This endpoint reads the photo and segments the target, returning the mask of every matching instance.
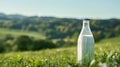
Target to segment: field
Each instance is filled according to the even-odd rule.
[[[28,36],[40,39],[45,39],[45,36],[43,34],[35,32],[30,32],[17,30],[6,29],[4,28],[0,28],[0,38],[3,38],[8,35],[13,35],[11,36],[17,37],[23,35],[28,35]]]
[[[95,44],[95,59],[94,59],[89,63],[91,64],[80,65],[82,64],[76,63],[76,46],[70,47],[59,48],[53,49],[49,49],[37,51],[32,51],[20,52],[16,52],[6,53],[0,54],[0,67],[84,67],[82,66],[87,67],[120,67],[120,43],[119,39],[120,41],[120,36],[118,37],[109,39],[105,39],[101,41],[100,42]]]

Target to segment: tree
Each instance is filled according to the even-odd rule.
[[[5,51],[4,46],[1,42],[0,47],[0,53],[4,52]]]
[[[33,44],[33,50],[37,50],[49,48],[53,48],[57,47],[55,44],[49,41],[43,40],[35,40]]]
[[[33,41],[29,36],[23,35],[21,36],[20,36],[16,39],[15,44],[16,46],[17,44],[17,49],[18,51],[21,50],[19,51],[31,50],[32,48],[32,43]]]

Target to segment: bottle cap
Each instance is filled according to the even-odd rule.
[[[84,19],[83,22],[84,23],[89,23],[89,20]]]

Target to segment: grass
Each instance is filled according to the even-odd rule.
[[[102,40],[96,44],[97,46],[97,47],[101,48],[105,48],[107,50],[112,50],[110,51],[120,49],[120,36],[116,36],[118,37],[110,38]]]
[[[36,32],[30,32],[17,30],[9,30],[11,29],[0,28],[0,38],[3,38],[7,35],[11,35],[15,37],[21,36],[22,35],[26,35],[36,38],[41,39],[45,39],[46,38],[43,34]]]
[[[89,63],[91,64],[80,65],[82,64],[76,63],[76,54],[77,56],[76,50],[76,46],[72,47],[68,47],[52,49],[48,49],[39,51],[32,51],[20,52],[16,52],[6,53],[0,54],[0,67],[100,67],[98,66],[103,67],[103,66],[106,67],[120,67],[120,43],[119,39],[120,41],[120,36],[118,37],[109,39],[105,39],[101,41],[95,45],[95,59],[94,59]]]

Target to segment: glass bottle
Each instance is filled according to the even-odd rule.
[[[90,28],[89,24],[89,20],[83,20],[83,24],[81,32],[78,38],[77,49],[77,59],[78,63],[80,63],[85,64],[90,62],[94,57],[94,40],[93,35]]]

